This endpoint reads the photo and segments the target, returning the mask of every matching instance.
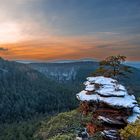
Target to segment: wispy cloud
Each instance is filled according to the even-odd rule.
[[[6,48],[0,47],[0,51],[8,51],[8,49]]]
[[[5,54],[1,52],[1,56],[6,58],[9,59],[13,59],[34,60],[43,60],[64,59],[77,59],[86,57],[90,57],[94,58],[101,59],[109,55],[122,54],[128,56],[128,59],[135,60],[135,59],[139,60],[139,54],[140,50],[139,46],[138,46],[134,44],[133,45],[129,43],[130,39],[130,37],[129,36],[129,41],[124,39],[119,40],[113,39],[115,40],[109,40],[98,38],[95,36],[76,36],[72,37],[56,36],[49,36],[49,37],[41,39],[24,41],[17,43],[2,44],[3,47],[8,49]]]
[[[111,32],[103,31],[105,32],[101,31],[103,32],[99,31],[101,32],[88,32],[89,34],[100,35],[110,35],[108,36],[113,35],[119,35],[120,33],[115,32]]]

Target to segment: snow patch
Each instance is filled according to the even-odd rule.
[[[81,92],[77,94],[77,98],[82,101],[92,101],[90,100],[98,102],[98,95],[97,94],[87,95],[87,91],[84,90],[82,91]]]
[[[137,106],[136,106],[133,108],[133,112],[138,113],[140,114],[140,108]]]
[[[96,90],[96,92],[100,94],[100,95],[107,96],[123,96],[127,95],[127,91],[123,85],[119,84],[118,83],[117,81],[113,79],[100,76],[98,77],[88,77],[87,80],[89,80],[83,83],[87,86],[86,87],[85,90],[87,91],[91,91],[89,92]],[[95,84],[99,84],[98,88],[97,89]]]
[[[87,91],[94,91],[95,90],[95,86],[93,85],[87,85],[85,89]]]
[[[131,95],[127,95],[123,97],[106,97],[108,98],[104,97],[99,97],[99,99],[100,101],[108,104],[112,106],[117,106],[127,108],[133,108],[137,102],[135,102],[137,101],[133,99]]]
[[[88,77],[87,80],[91,83],[93,83],[105,85],[110,85],[114,83],[114,86],[116,82],[117,84],[117,80],[114,80],[114,79],[101,76],[96,76],[98,77]]]
[[[133,113],[132,115],[128,117],[127,122],[130,123],[134,123],[140,116],[140,114],[138,113]]]
[[[82,101],[91,101],[102,102],[112,106],[128,108],[133,108],[136,104],[137,103],[136,100],[133,99],[133,96],[129,95],[127,95],[123,97],[101,97],[100,95],[96,94],[87,95],[87,91],[81,91],[81,92],[77,94],[78,99]]]

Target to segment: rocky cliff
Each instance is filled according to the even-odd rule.
[[[84,82],[85,88],[86,89],[77,94],[77,99],[81,101],[80,105],[81,111],[83,115],[87,115],[88,113],[92,113],[91,123],[90,121],[86,126],[89,137],[93,135],[97,132],[100,131],[104,138],[108,140],[118,140],[120,139],[118,130],[125,127],[128,123],[135,122],[138,118],[140,115],[140,109],[134,95],[130,95],[124,86],[120,84],[117,80],[114,79],[101,76],[97,76],[99,77],[88,77],[86,82]],[[96,122],[99,120],[100,124]]]

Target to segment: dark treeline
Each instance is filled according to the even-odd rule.
[[[15,122],[10,124],[6,123],[0,124],[0,140],[42,140],[41,138],[37,137],[35,137],[36,130],[37,132],[39,127],[40,127],[41,123],[41,121],[34,119],[31,120],[19,122]]]
[[[33,115],[38,114],[49,113],[49,114],[63,111],[68,110],[70,110],[76,107],[76,100],[77,99],[73,98],[72,94],[76,94],[71,90],[73,89],[68,89],[49,79],[42,74],[32,69],[26,65],[14,62],[11,62],[0,59],[0,122],[2,123],[7,122],[20,121],[24,119],[30,119]]]

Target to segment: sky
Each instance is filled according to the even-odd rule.
[[[140,61],[140,0],[0,0],[0,56],[6,59],[13,60],[28,60],[43,61],[67,59],[79,59],[88,58],[103,59],[108,56],[113,55],[121,54],[127,56],[127,59],[131,61]]]

